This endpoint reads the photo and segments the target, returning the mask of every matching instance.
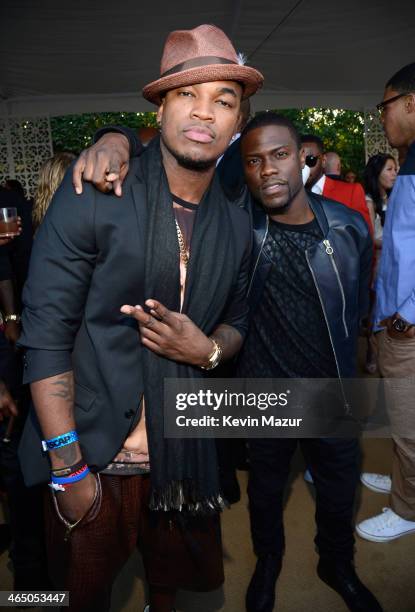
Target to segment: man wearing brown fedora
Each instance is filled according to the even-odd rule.
[[[251,239],[248,214],[228,201],[214,175],[216,160],[224,153],[240,122],[240,101],[254,93],[262,83],[262,74],[242,64],[224,32],[206,24],[192,30],[171,32],[166,42],[161,65],[161,77],[144,88],[143,95],[159,106],[160,137],[153,140],[139,159],[133,161],[123,186],[122,206],[113,193],[104,194],[87,184],[81,196],[74,195],[69,174],[65,177],[38,231],[24,294],[23,333],[19,342],[26,350],[25,380],[31,384],[35,410],[27,422],[21,446],[21,459],[27,484],[49,483],[51,491],[47,508],[47,536],[51,577],[56,588],[70,590],[70,611],[109,610],[112,582],[138,541],[150,589],[150,612],[170,612],[176,589],[211,590],[224,581],[218,512],[224,504],[219,487],[214,440],[164,439],[163,378],[198,378],[238,352],[247,327],[246,295]]]

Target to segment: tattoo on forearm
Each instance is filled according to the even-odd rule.
[[[53,397],[59,397],[72,404],[74,400],[74,392],[73,377],[72,373],[65,373],[59,378],[52,383],[51,383],[55,390],[50,395]]]
[[[66,465],[73,465],[76,461],[78,457],[78,449],[76,444],[70,444],[60,448],[53,451],[58,458],[65,462]]]

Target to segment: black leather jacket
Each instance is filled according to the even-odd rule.
[[[324,236],[323,240],[306,251],[306,258],[320,299],[336,361],[339,377],[352,377],[356,375],[356,362],[358,331],[361,318],[369,313],[369,287],[373,246],[367,224],[359,213],[337,202],[309,193],[309,202]],[[260,206],[251,200],[251,213],[254,233],[251,276],[249,290],[250,312],[254,311],[261,297],[272,262],[262,250],[268,230],[268,217]]]

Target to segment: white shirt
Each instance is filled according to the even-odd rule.
[[[326,178],[327,177],[323,174],[319,180],[312,186],[311,191],[312,192],[322,196],[324,188]]]

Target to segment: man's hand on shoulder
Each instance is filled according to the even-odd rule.
[[[129,143],[127,137],[120,133],[111,132],[103,135],[96,143],[81,153],[73,168],[73,182],[74,188],[77,194],[82,194],[82,180],[93,183],[96,188],[105,193],[112,191],[118,196],[122,196],[122,184],[128,172],[129,167],[130,149]]]

